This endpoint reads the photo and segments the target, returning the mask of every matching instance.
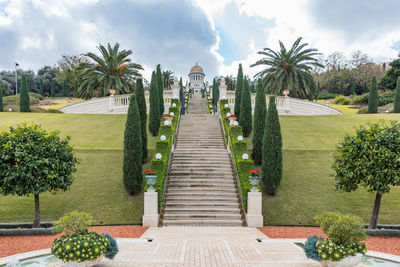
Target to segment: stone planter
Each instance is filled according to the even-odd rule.
[[[85,262],[70,261],[63,263],[65,267],[86,267],[98,265],[104,256],[103,255],[93,261],[83,261]]]
[[[251,191],[255,191],[256,189],[258,192],[257,185],[258,185],[260,180],[260,176],[249,176],[250,184],[254,187],[252,187]]]
[[[149,186],[148,190],[154,190],[154,187],[153,187],[155,184],[157,180],[157,176],[155,175],[145,175],[146,181]]]
[[[322,266],[327,267],[354,267],[358,266],[361,262],[363,255],[360,253],[358,253],[354,256],[349,256],[345,258],[340,261],[335,261],[337,262],[331,261],[326,261],[328,260],[322,261],[320,262]]]

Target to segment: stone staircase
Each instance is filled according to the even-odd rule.
[[[217,116],[206,114],[198,114],[205,106],[189,109],[196,112],[181,117],[176,146],[173,152],[172,163],[170,167],[165,201],[162,210],[161,219],[163,226],[174,225],[203,225],[236,226],[245,225],[234,171],[230,154],[226,148],[219,120]],[[196,102],[206,100],[199,98],[194,94],[191,105],[196,105]]]

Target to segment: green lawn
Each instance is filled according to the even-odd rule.
[[[352,193],[340,193],[334,191],[334,182],[330,166],[332,161],[331,153],[338,141],[348,132],[353,132],[355,126],[380,119],[400,119],[400,114],[358,115],[347,114],[340,116],[280,116],[282,129],[284,152],[284,167],[283,180],[275,197],[263,196],[264,223],[270,225],[314,225],[313,216],[323,211],[336,210],[359,215],[367,223],[372,209],[374,196],[362,190]],[[41,213],[43,221],[55,220],[67,212],[75,209],[90,212],[100,224],[116,224],[120,223],[139,224],[143,210],[143,195],[131,197],[125,192],[122,182],[122,155],[123,133],[126,115],[95,115],[28,113],[0,113],[0,130],[6,130],[9,126],[25,121],[39,123],[46,129],[59,129],[63,135],[69,135],[77,156],[82,160],[75,175],[76,179],[70,191],[58,193],[54,195],[47,193],[41,194]],[[0,196],[0,222],[33,221],[34,213],[34,204],[33,197]],[[400,213],[398,206],[400,202],[400,188],[393,188],[391,193],[383,196],[379,223],[399,223]],[[149,135],[149,153],[155,148],[155,138]],[[251,137],[246,140],[251,142]]]
[[[124,189],[122,179],[123,134],[126,115],[85,115],[63,114],[31,113],[0,113],[0,130],[6,130],[10,126],[25,121],[41,124],[44,129],[59,129],[63,136],[69,135],[77,157],[82,159],[74,176],[75,180],[70,190],[66,192],[60,192],[56,194],[44,193],[40,195],[41,213],[41,221],[52,221],[57,219],[67,212],[74,210],[90,212],[99,224],[140,224],[143,211],[143,194],[136,196],[130,196]],[[34,203],[33,196],[28,197],[8,196],[0,196],[0,222],[26,222],[33,221],[34,215]],[[156,138],[149,136],[149,158],[153,157],[152,152],[155,147]],[[148,168],[149,160],[142,168]]]

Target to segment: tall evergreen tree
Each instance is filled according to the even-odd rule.
[[[397,83],[395,91],[394,108],[394,113],[400,113],[400,75],[397,79]]]
[[[253,120],[253,129],[254,129],[253,133],[252,142],[253,144],[252,157],[255,164],[262,164],[262,153],[263,139],[265,122],[266,114],[266,106],[265,91],[261,79],[258,79],[257,86],[255,108]]]
[[[55,97],[55,79],[52,79],[51,84],[51,93],[50,91],[51,97]]]
[[[243,83],[241,101],[240,112],[239,123],[242,127],[243,131],[244,138],[245,137],[249,136],[252,131],[252,116],[251,97],[249,85],[249,82],[247,78],[244,78]]]
[[[239,120],[240,116],[241,99],[242,93],[243,81],[243,77],[242,64],[239,64],[239,66],[236,83],[235,99],[234,112],[237,118],[238,118]]]
[[[219,97],[220,92],[219,91],[219,87],[214,77],[213,81],[213,85],[212,90],[213,90],[212,94],[213,98],[214,114],[217,109],[217,108]]]
[[[3,84],[1,80],[0,81],[0,112],[3,112],[4,107],[3,106]]]
[[[150,105],[149,120],[148,127],[153,136],[155,136],[158,134],[160,125],[160,111],[159,98],[157,80],[155,71],[153,71],[150,84]]]
[[[364,81],[363,88],[362,92],[365,93],[369,91],[367,84],[367,81]]]
[[[328,93],[333,93],[332,88],[330,83],[328,81]]]
[[[280,124],[279,120],[278,113],[275,103],[275,95],[270,97],[265,126],[263,140],[262,167],[262,179],[264,186],[265,184],[266,193],[271,195],[275,194],[282,178],[282,140]]]
[[[27,78],[24,74],[22,77],[22,83],[20,97],[20,112],[30,112],[30,100],[28,90]]]
[[[342,95],[344,95],[344,83],[342,79],[340,82],[339,93]]]
[[[41,77],[39,80],[39,93],[40,95],[44,95],[44,91],[43,86],[44,88],[43,84],[43,80]]]
[[[67,97],[68,96],[67,89],[67,82],[65,79],[63,82],[62,89],[62,93],[64,97]]]
[[[373,76],[371,82],[371,86],[369,94],[368,107],[368,113],[378,113],[378,94],[377,85],[377,81],[375,76]]]
[[[129,194],[134,194],[139,193],[140,191],[143,179],[142,174],[142,148],[141,125],[139,111],[135,93],[130,96],[130,100],[124,134],[124,147],[123,170],[123,180],[125,188]]]
[[[351,90],[351,94],[355,96],[356,95],[355,90],[355,83],[353,80]]]
[[[138,78],[136,82],[136,93],[138,106],[140,117],[141,126],[142,146],[142,152],[143,156],[142,159],[144,163],[147,159],[148,153],[147,144],[148,146],[147,137],[147,110],[145,97],[144,92],[142,79]]]
[[[164,113],[164,104],[163,91],[164,87],[163,84],[161,68],[160,64],[158,64],[156,70],[156,74],[157,84],[159,96],[159,109],[160,115],[161,117]]]

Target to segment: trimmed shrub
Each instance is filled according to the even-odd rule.
[[[266,114],[266,106],[265,91],[260,78],[257,83],[257,88],[255,104],[255,108],[253,122],[253,126],[254,130],[252,139],[253,147],[252,154],[252,158],[256,164],[261,164],[262,160],[262,146],[264,131],[265,120]]]
[[[333,101],[333,104],[348,105],[350,104],[350,100],[344,96],[342,95],[337,95]]]
[[[156,69],[156,73],[157,85],[159,97],[159,116],[162,116],[164,113],[164,106],[163,89],[164,91],[163,81],[160,64],[158,64]]]
[[[352,83],[351,91],[351,95],[355,95],[354,96],[356,95],[355,88],[355,82]]]
[[[150,107],[149,122],[148,127],[153,136],[156,136],[159,130],[160,124],[160,113],[159,96],[157,83],[156,76],[155,72],[153,71],[150,84]]]
[[[235,94],[235,100],[234,113],[237,117],[239,120],[240,114],[241,101],[243,82],[243,77],[242,64],[239,64],[239,68],[238,70],[236,87]]]
[[[143,86],[142,80],[140,77],[136,82],[136,93],[139,112],[141,125],[142,148],[142,162],[146,161],[148,156],[148,152],[147,129],[147,108],[146,103]]]
[[[344,95],[344,83],[342,79],[340,82],[339,93],[342,95]]]
[[[22,78],[22,85],[20,97],[20,112],[30,112],[30,102],[28,90],[27,80],[25,75],[23,75]]]
[[[372,78],[371,84],[371,88],[369,93],[368,108],[368,113],[378,113],[378,94],[376,77],[374,75]]]
[[[143,180],[142,173],[142,159],[143,155],[142,150],[142,139],[141,132],[140,117],[135,93],[130,96],[130,101],[125,128],[124,137],[124,147],[123,170],[123,180],[125,188],[129,194],[135,194],[140,192],[140,191]]]
[[[252,115],[251,102],[251,98],[249,86],[249,82],[246,77],[243,82],[242,95],[241,100],[241,104],[240,108],[241,116],[237,119],[239,119],[239,123],[242,127],[243,131],[243,135],[246,137],[249,136],[252,131]]]
[[[269,101],[269,105],[266,118],[264,135],[263,140],[262,170],[262,180],[265,186],[266,193],[271,195],[275,194],[282,178],[282,141],[280,124],[278,114],[275,103],[275,97],[271,96]]]
[[[394,111],[392,112],[396,113],[400,113],[400,77],[398,77],[397,82],[396,88],[395,90],[394,107]]]
[[[84,212],[78,212],[76,210],[66,214],[57,221],[54,222],[54,228],[57,233],[59,233],[63,232],[67,235],[69,236],[77,232],[81,233],[86,232],[88,231],[88,227],[96,222],[94,221],[93,217],[89,214]]]

